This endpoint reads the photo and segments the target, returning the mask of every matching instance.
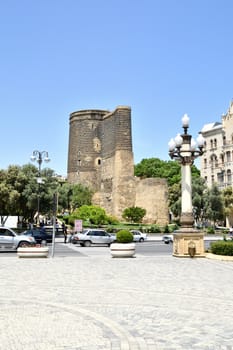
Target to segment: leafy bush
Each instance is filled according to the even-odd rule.
[[[231,256],[233,256],[233,242],[231,241],[218,241],[220,242],[215,242],[211,243],[210,249],[211,247],[211,253],[218,255]]]
[[[209,228],[208,226],[206,230],[207,234],[214,234],[215,232],[215,231],[214,227],[210,226]]]
[[[145,215],[146,215],[146,210],[144,208],[138,207],[128,207],[130,208],[125,208],[123,212],[122,216],[125,220],[130,221],[136,223],[140,223]]]
[[[150,233],[161,233],[161,229],[159,225],[152,225],[148,231]]]
[[[170,233],[169,225],[165,225],[164,229],[163,230],[164,233]]]
[[[126,230],[122,230],[118,231],[116,235],[116,239],[118,243],[128,243],[133,242],[133,235],[130,231]]]

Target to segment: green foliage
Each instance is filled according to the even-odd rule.
[[[168,180],[168,184],[171,185],[180,181],[181,180],[181,176],[180,167],[179,163],[172,161],[164,161],[157,158],[151,158],[147,159],[143,159],[140,163],[135,165],[134,172],[136,177],[137,176],[142,178],[155,177],[161,178],[165,178]]]
[[[231,241],[220,241],[216,242],[212,242],[210,247],[211,249],[211,253],[218,255],[231,256],[233,256],[233,242]]]
[[[142,208],[138,207],[132,207],[124,209],[122,216],[126,221],[130,221],[135,223],[139,223],[143,221],[142,220],[146,213],[146,210]]]
[[[79,208],[80,207],[84,205],[91,205],[91,204],[93,193],[89,188],[84,186],[80,184],[75,184],[77,185],[73,185],[72,190],[71,205],[73,209]]]
[[[149,227],[147,231],[150,233],[161,233],[162,231],[159,225],[153,225]]]
[[[175,184],[180,183],[181,179],[181,171],[180,164],[177,162],[171,160],[169,161],[165,161],[161,160],[158,158],[149,158],[147,159],[143,159],[140,163],[135,165],[134,170],[134,174],[139,177],[144,178],[152,177],[163,178],[167,179],[169,187]],[[200,177],[200,171],[193,165],[191,171],[192,169],[192,173],[193,177]]]
[[[215,231],[214,227],[210,226],[211,227],[207,227],[206,232],[208,234],[214,234],[215,232]]]
[[[219,220],[219,221],[224,219],[224,205],[222,196],[221,192],[215,183],[211,188],[207,190],[204,194],[205,201],[204,204],[205,217],[213,221],[214,223]]]
[[[40,214],[45,214],[48,216],[52,216],[54,207],[54,195],[56,192],[57,196],[58,212],[70,211],[72,205],[89,204],[92,192],[85,187],[80,185],[75,185],[69,184],[65,181],[61,183],[60,178],[56,176],[53,170],[48,168],[42,168],[40,176],[43,182],[38,184],[37,180],[38,176],[38,168],[30,163],[22,166],[11,165],[5,170],[0,170],[0,213],[5,216],[12,215],[22,216],[24,221],[28,220],[32,221],[38,207],[38,194],[40,197]],[[79,197],[79,201],[77,201],[77,197]]]
[[[133,242],[133,235],[130,231],[126,230],[122,230],[118,231],[116,235],[116,239],[118,243],[128,243]]]
[[[232,187],[226,187],[222,192],[224,204],[224,214],[229,217],[233,215],[233,191]]]
[[[164,233],[170,233],[169,225],[165,225],[164,229],[163,230]]]
[[[106,213],[104,209],[98,206],[88,205],[84,205],[79,208],[75,210],[72,214],[69,219],[69,224],[73,225],[75,219],[81,219],[84,221],[88,222],[93,225],[106,225],[112,222],[112,217],[109,217]]]

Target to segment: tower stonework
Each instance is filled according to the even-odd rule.
[[[166,182],[155,179],[147,179],[141,180],[134,176],[134,164],[132,148],[131,121],[131,108],[127,106],[119,106],[112,112],[105,110],[83,110],[71,113],[70,118],[69,144],[68,159],[68,182],[73,183],[80,183],[94,190],[93,203],[104,208],[109,215],[115,216],[120,219],[123,211],[126,207],[139,206],[145,208],[147,212],[143,222],[167,224],[168,220],[167,195],[167,186]]]

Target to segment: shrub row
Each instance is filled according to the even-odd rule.
[[[218,255],[231,256],[233,256],[233,242],[231,241],[218,241],[220,242],[215,242],[211,243],[210,249],[211,247],[211,253]]]

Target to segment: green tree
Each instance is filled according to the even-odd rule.
[[[146,215],[146,210],[144,208],[138,207],[128,207],[130,208],[125,208],[123,212],[122,216],[126,221],[130,221],[135,223],[139,223],[142,222],[143,217]]]
[[[86,187],[81,184],[74,184],[72,188],[72,192],[71,203],[73,209],[78,208],[84,205],[91,205],[92,201],[93,191],[92,191],[87,187]]]
[[[179,163],[173,160],[167,161],[160,160],[159,158],[151,158],[147,159],[143,159],[140,163],[135,165],[134,170],[134,175],[143,178],[154,177],[163,178],[167,179],[169,187],[173,185],[173,184],[180,183],[181,179],[181,168]],[[194,164],[191,169],[193,178],[194,177],[200,177],[200,172],[196,167]]]
[[[206,193],[207,189],[204,178],[199,177],[195,177],[195,175],[192,179],[192,195],[193,213],[195,222],[199,222],[203,220],[206,215],[205,210],[206,206],[205,202],[207,198],[204,194]]]
[[[193,213],[195,222],[202,221],[204,216],[205,216],[205,202],[206,198],[203,194],[205,193],[206,189],[205,181],[200,177],[194,175],[192,178],[192,195]],[[176,218],[179,218],[181,213],[181,185],[180,183],[176,183],[169,187],[169,207],[171,211]]]
[[[1,170],[0,175],[1,180],[0,189],[0,212],[2,216],[13,215],[22,216],[25,220],[27,219],[32,220],[37,210],[38,195],[40,195],[40,212],[44,214],[52,211],[53,201],[53,194],[56,190],[58,183],[53,170],[49,169],[44,169],[41,171],[41,175],[43,182],[40,186],[40,191],[39,191],[37,180],[38,174],[38,170],[34,165],[28,164],[23,166],[10,165],[7,170]]]
[[[228,219],[229,222],[232,227],[233,221],[233,191],[232,187],[228,187],[224,189],[222,193],[223,197],[224,205],[224,213]]]
[[[222,221],[224,218],[224,207],[222,194],[217,185],[215,183],[211,188],[207,190],[204,194],[205,199],[204,208],[206,218],[211,220],[215,224],[218,220]]]
[[[98,206],[90,205],[83,205],[77,209],[72,213],[72,217],[71,220],[73,221],[76,219],[81,219],[90,223],[91,224],[97,225],[101,225],[108,224],[109,220],[108,221],[108,217],[104,209]]]

